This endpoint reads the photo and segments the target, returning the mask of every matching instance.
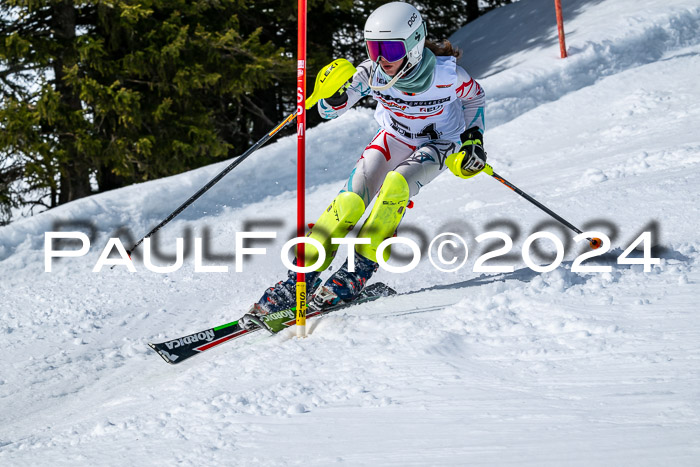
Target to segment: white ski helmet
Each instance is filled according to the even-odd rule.
[[[418,10],[412,5],[402,2],[390,2],[376,9],[367,19],[364,30],[364,37],[370,59],[377,64],[379,57],[383,57],[390,63],[406,57],[406,62],[388,85],[375,88],[380,90],[387,89],[420,63],[423,53],[427,30],[424,22]]]

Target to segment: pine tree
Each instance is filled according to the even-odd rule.
[[[242,118],[240,109],[247,95],[274,84],[277,75],[293,74],[293,60],[271,42],[261,41],[262,27],[242,32],[239,15],[247,9],[246,1],[190,2],[183,0],[154,0],[75,3],[71,0],[2,0],[0,30],[5,40],[0,43],[0,77],[2,85],[0,152],[13,161],[13,177],[20,165],[24,186],[45,195],[42,199],[22,199],[18,202],[39,202],[51,207],[100,191],[138,181],[153,179],[210,163],[218,158],[233,156],[249,142],[250,119]]]

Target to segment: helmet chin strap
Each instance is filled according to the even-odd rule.
[[[409,68],[405,68],[409,65],[407,60],[406,63],[401,71],[397,72],[393,78],[385,85],[379,86],[374,86],[371,84],[373,81],[373,77],[377,70],[380,65],[378,62],[375,62],[375,66],[371,69],[370,74],[369,81],[371,89],[379,91],[386,90],[390,88],[401,78],[411,69]]]

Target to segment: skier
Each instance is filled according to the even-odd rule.
[[[326,260],[317,270],[305,275],[309,296],[319,287],[321,272],[328,268],[339,247],[331,243],[332,238],[343,237],[355,227],[378,190],[378,198],[357,237],[369,238],[369,243],[355,246],[353,272],[347,261],[315,293],[314,302],[331,305],[351,301],[357,297],[378,267],[377,248],[381,242],[394,235],[411,198],[446,168],[459,177],[471,178],[483,169],[486,159],[483,143],[485,94],[480,85],[455,61],[459,54],[447,40],[440,44],[426,41],[427,28],[418,10],[407,3],[393,2],[381,6],[368,17],[364,30],[364,37],[369,59],[360,64],[352,78],[334,96],[318,101],[318,111],[324,119],[338,118],[364,97],[371,94],[377,102],[375,116],[380,128],[357,162],[343,188],[313,226],[308,236],[320,242],[326,253]],[[295,306],[296,272],[288,271],[288,278],[269,288],[247,313],[254,318]],[[305,247],[305,265],[313,265],[319,257],[317,248],[307,243]],[[389,248],[384,250],[384,260],[388,260]]]

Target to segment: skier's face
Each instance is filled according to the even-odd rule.
[[[382,57],[379,58],[379,63],[386,74],[391,77],[394,77],[401,68],[405,59],[405,57],[401,59],[394,62],[388,62]]]

